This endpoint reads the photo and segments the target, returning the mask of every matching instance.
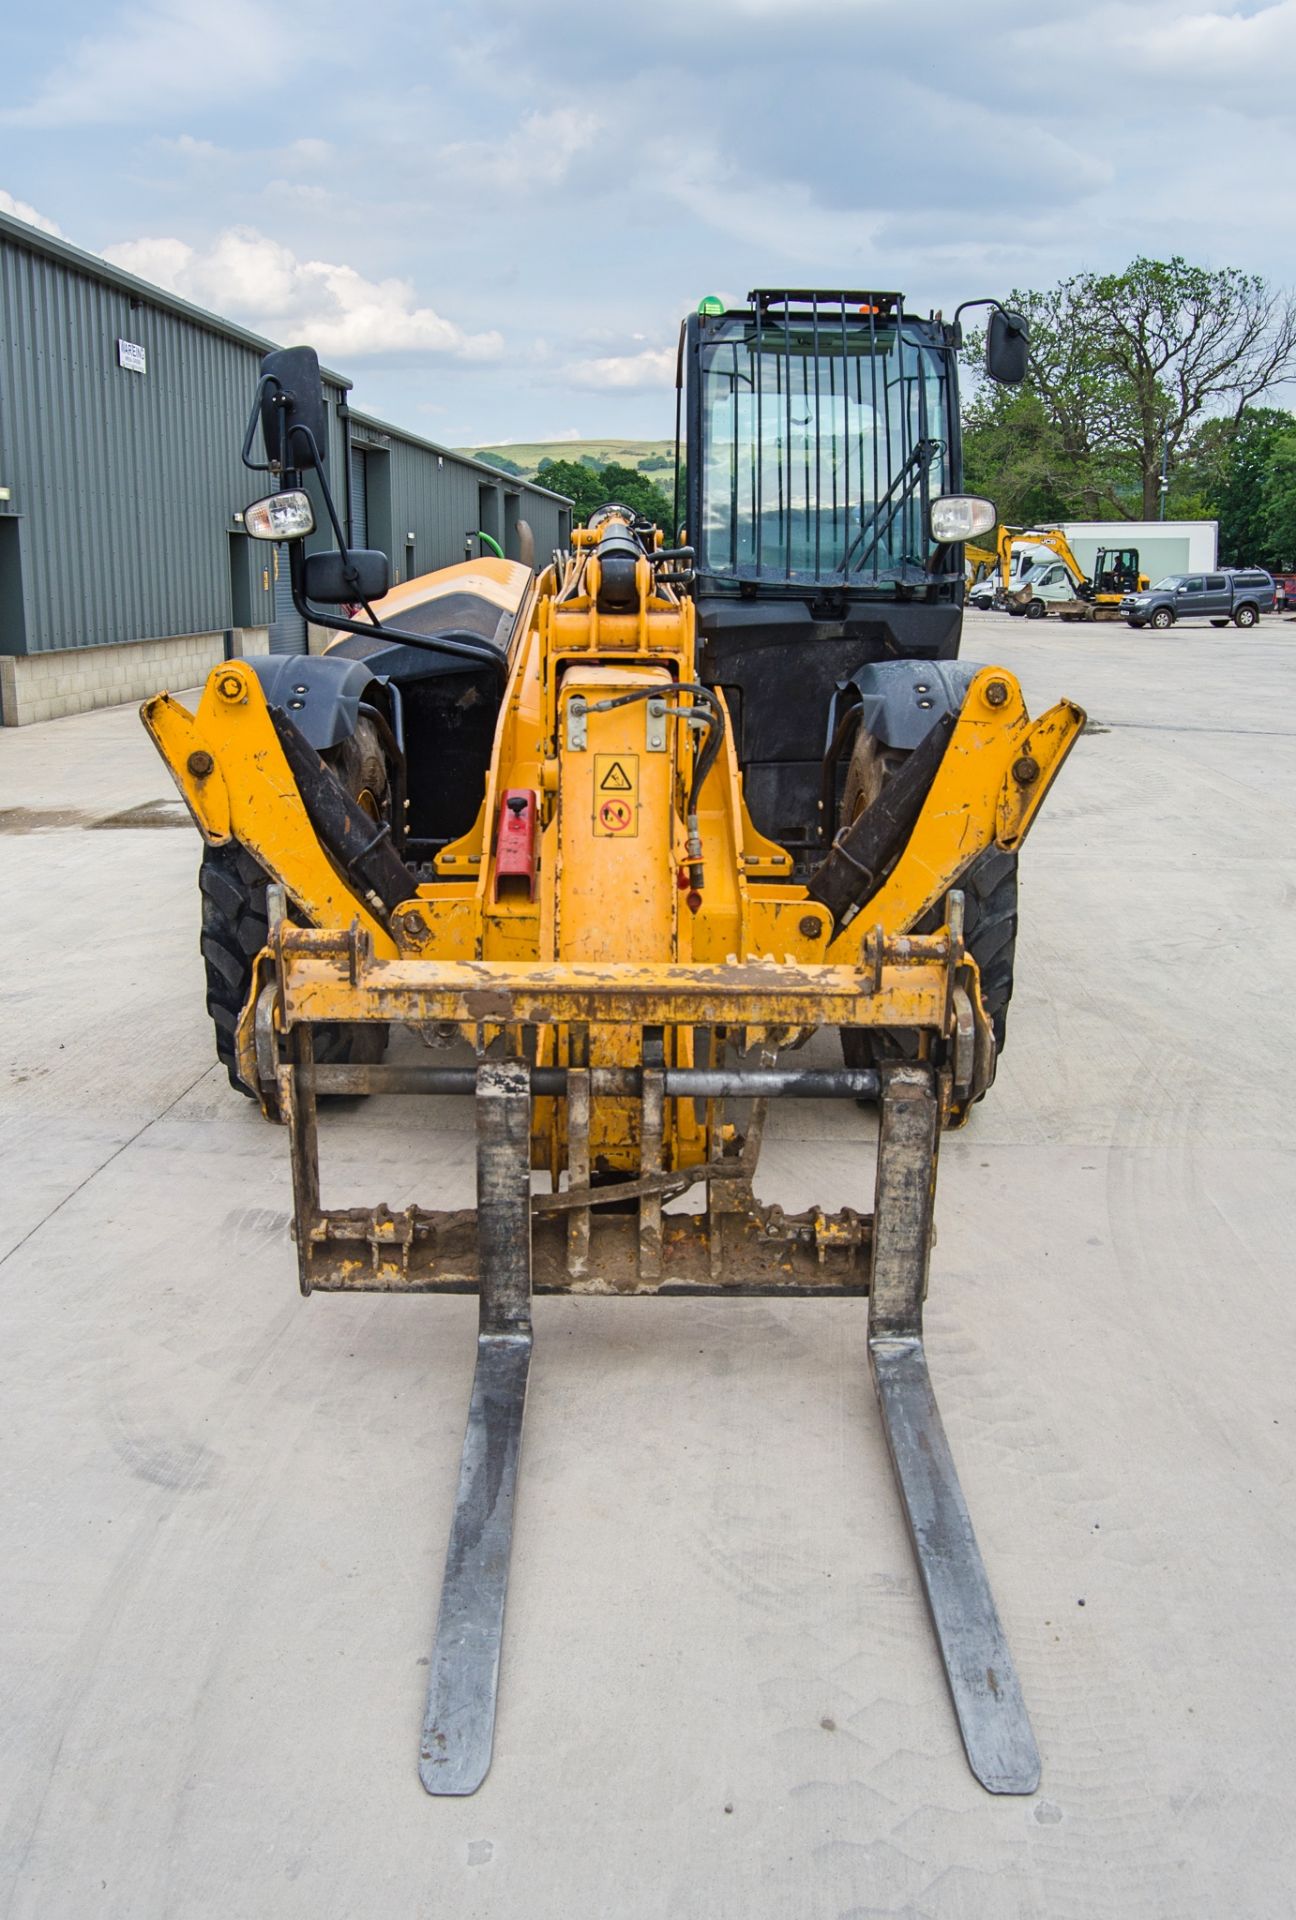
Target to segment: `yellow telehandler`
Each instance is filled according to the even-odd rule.
[[[289,1137],[301,1292],[475,1293],[480,1303],[477,1362],[435,1637],[419,1763],[429,1793],[471,1794],[489,1768],[535,1294],[868,1297],[868,1351],[884,1428],[969,1765],[992,1793],[1032,1793],[1040,1777],[1037,1749],[933,1396],[922,1335],[939,1142],[991,1085],[1011,992],[1016,854],[1085,718],[1066,700],[1032,721],[1009,671],[958,665],[964,544],[994,524],[994,508],[959,491],[957,323],[908,315],[898,294],[757,291],[738,309],[709,298],[681,329],[679,388],[687,413],[687,540],[649,525],[611,501],[541,570],[486,556],[386,591],[386,556],[348,547],[323,471],[329,427],[314,353],[297,347],[266,356],[244,458],[259,424],[274,492],[246,509],[248,534],[287,543],[298,609],[343,636],[321,657],[229,662],[213,671],[194,712],[160,693],[142,715],[203,836],[203,943],[219,1057]],[[477,1209],[321,1206],[316,1108],[322,1096],[376,1093],[472,1097],[476,1111]],[[756,1196],[757,1152],[770,1099],[864,1097],[880,1108],[876,1176],[857,1207],[790,1215]],[[1018,317],[996,308],[987,335],[991,377],[1021,379],[1026,335]],[[469,1064],[445,1064],[407,1039],[383,1061],[391,1030],[469,1043]],[[841,1031],[844,1065],[802,1065],[797,1049],[822,1027]],[[335,542],[311,551],[315,495],[326,507]]]

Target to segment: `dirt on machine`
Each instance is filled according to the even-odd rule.
[[[480,1302],[477,1361],[431,1661],[419,1769],[431,1794],[473,1793],[490,1766],[535,1295],[860,1298],[878,1407],[971,1770],[992,1793],[1030,1794],[1039,1782],[1039,1754],[933,1396],[923,1334],[939,1143],[991,1088],[1012,998],[1018,852],[1085,718],[1065,699],[1033,720],[1011,672],[959,663],[965,547],[996,524],[993,505],[961,491],[957,322],[907,313],[898,293],[758,290],[734,310],[710,299],[681,328],[679,386],[687,493],[665,531],[611,501],[540,569],[488,555],[389,589],[387,556],[349,546],[328,485],[329,418],[313,351],[283,348],[266,356],[243,454],[274,489],[246,510],[247,533],[286,545],[297,610],[339,636],[322,656],[234,661],[213,670],[194,712],[163,693],[142,716],[202,834],[202,943],[217,1050],[233,1084],[287,1131],[301,1292],[474,1293]],[[319,1153],[356,1114],[319,1112],[330,1095],[468,1098],[476,1120],[476,1209],[321,1205]],[[790,1214],[758,1198],[758,1154],[770,1100],[801,1098],[875,1101],[879,1116],[875,1171],[861,1161],[858,1205]],[[1019,382],[1025,369],[1025,323],[994,305],[986,338],[989,376]],[[841,1065],[802,1052],[823,1028],[840,1034]]]

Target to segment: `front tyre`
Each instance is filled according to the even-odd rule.
[[[1025,608],[1026,617],[1030,619],[1039,619],[1046,616],[1047,610],[1045,603],[1039,600],[1032,599]]]
[[[199,874],[202,914],[200,946],[206,973],[206,1009],[212,1021],[217,1059],[226,1071],[231,1086],[252,1099],[258,1096],[239,1076],[236,1052],[236,1028],[252,982],[253,964],[268,939],[267,874],[250,852],[233,840],[222,846],[204,846]],[[385,1025],[328,1023],[314,1027],[314,1057],[320,1064],[378,1064],[385,1050],[387,1034]]]
[[[251,987],[254,961],[268,939],[267,873],[255,856],[236,840],[220,845],[204,845],[199,874],[202,916],[200,947],[206,974],[206,1008],[213,1025],[217,1058],[235,1089],[254,1099],[257,1091],[242,1080],[237,1068],[236,1028]],[[389,780],[377,733],[370,722],[362,718],[354,734],[324,756],[364,810],[376,819],[383,817],[389,803]],[[378,1064],[386,1051],[387,1027],[376,1023],[328,1023],[314,1027],[314,1057],[322,1064]]]
[[[1154,629],[1163,631],[1171,627],[1174,623],[1174,615],[1170,608],[1163,607],[1158,609],[1152,614],[1150,623]]]
[[[1007,1015],[1014,988],[1015,949],[1018,921],[1018,855],[993,847],[984,850],[956,883],[964,895],[964,942],[966,951],[978,966],[982,1001],[994,1033],[997,1051],[1002,1053],[1006,1040]],[[848,1067],[870,1067],[908,1057],[912,1049],[907,1038],[861,1029],[841,1029],[843,1060]],[[918,921],[912,931],[920,933],[934,932],[944,924],[946,907],[944,899]]]

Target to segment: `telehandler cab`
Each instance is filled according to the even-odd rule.
[[[289,1135],[301,1291],[475,1292],[480,1304],[477,1362],[431,1667],[419,1773],[432,1794],[473,1793],[489,1767],[535,1293],[868,1297],[868,1351],[883,1424],[968,1759],[991,1792],[1031,1793],[1040,1775],[1035,1743],[934,1399],[922,1340],[938,1144],[991,1084],[1011,990],[1016,854],[1085,717],[1066,700],[1032,722],[1011,673],[958,665],[965,543],[994,524],[994,508],[961,492],[956,323],[907,315],[898,294],[758,291],[737,311],[706,300],[680,335],[689,486],[683,543],[610,502],[541,570],[483,557],[387,590],[386,557],[349,548],[323,472],[329,429],[315,355],[302,347],[267,355],[244,451],[249,465],[258,425],[276,492],[246,510],[247,532],[287,544],[298,610],[346,636],[318,657],[229,662],[213,671],[194,714],[163,693],[142,714],[203,835],[203,944],[220,1059]],[[316,1143],[319,1096],[379,1092],[476,1098],[477,1210],[322,1208]],[[757,1199],[753,1179],[768,1100],[867,1096],[880,1106],[873,1206],[790,1215]],[[1021,320],[995,307],[987,334],[990,376],[1021,380],[1027,343]],[[470,1065],[421,1062],[416,1041],[382,1064],[390,1029],[470,1044]],[[821,1027],[840,1030],[845,1065],[799,1065],[796,1049]],[[306,551],[320,500],[336,545]],[[700,1187],[699,1212],[670,1205]]]

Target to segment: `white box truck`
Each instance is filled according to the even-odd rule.
[[[1214,520],[1172,521],[1141,521],[1109,520],[1063,523],[1068,542],[1087,577],[1091,577],[1098,548],[1137,548],[1139,555],[1139,570],[1152,585],[1169,574],[1217,570],[1218,523]]]

